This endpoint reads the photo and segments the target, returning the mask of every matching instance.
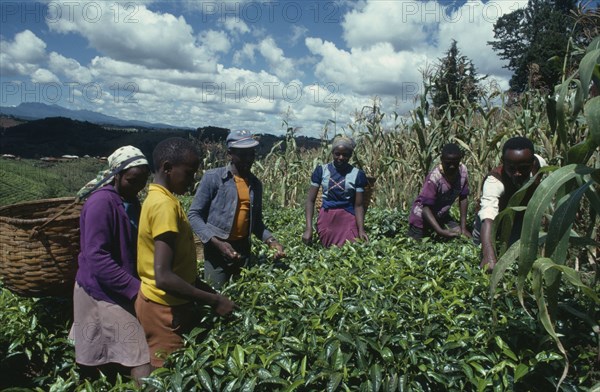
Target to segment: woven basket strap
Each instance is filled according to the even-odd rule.
[[[29,238],[31,239],[38,235],[40,231],[41,230],[47,225],[56,219],[64,213],[69,209],[81,201],[77,198],[76,198],[73,203],[72,203],[68,205],[44,223],[42,225],[34,227],[31,232]]]

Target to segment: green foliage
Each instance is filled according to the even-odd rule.
[[[579,67],[578,76],[586,81],[582,84],[575,73],[569,76],[564,83],[556,87],[557,99],[549,98],[549,106],[555,109],[548,112],[556,145],[567,153],[567,162],[576,162],[559,168],[547,168],[552,172],[536,189],[525,211],[521,239],[502,255],[492,275],[491,295],[494,295],[497,284],[510,265],[518,261],[517,295],[524,309],[525,287],[530,283],[538,309],[538,317],[543,327],[552,338],[565,359],[565,365],[557,388],[567,376],[569,369],[569,357],[556,326],[562,284],[568,283],[578,289],[593,303],[588,312],[583,309],[576,310],[575,314],[587,321],[596,339],[600,341],[600,330],[597,309],[600,304],[600,299],[594,289],[582,283],[579,271],[569,264],[569,251],[578,248],[573,245],[582,242],[598,247],[596,229],[581,234],[573,230],[578,214],[590,222],[590,227],[597,227],[597,217],[600,212],[600,197],[594,184],[599,184],[600,170],[585,165],[597,151],[596,137],[600,129],[600,101],[597,97],[584,101],[589,95],[591,76],[600,66],[600,51],[593,42]],[[518,205],[523,192],[519,191],[509,202],[509,206]],[[569,148],[571,140],[585,138],[585,143]],[[549,220],[547,232],[542,232],[542,219]],[[589,206],[586,210],[580,206],[584,195]],[[509,207],[505,214],[513,214],[520,207]],[[499,218],[493,223],[496,227],[501,224]],[[582,110],[585,116],[578,116]],[[533,178],[528,185],[533,184]]]
[[[479,81],[482,80],[478,76],[473,62],[461,53],[458,48],[456,40],[452,40],[451,46],[446,53],[445,57],[438,59],[438,63],[435,65],[433,73],[429,82],[432,87],[430,92],[433,104],[438,111],[442,111],[450,106],[451,113],[454,114],[455,110],[449,105],[464,99],[471,103],[475,102],[480,94],[481,90],[479,86]]]
[[[390,207],[401,206],[414,196],[410,192],[416,190],[407,185],[417,181],[418,174],[411,170],[415,164],[414,160],[408,159],[409,154],[414,150],[401,139],[405,134],[404,124],[397,122],[399,116],[395,113],[391,114],[395,123],[393,128],[389,130],[384,127],[386,114],[380,111],[381,103],[379,99],[375,98],[370,106],[364,106],[360,112],[356,114],[355,123],[348,126],[358,143],[353,156],[354,164],[365,171],[366,175],[377,179],[376,186],[377,192],[371,199],[372,204],[386,205]]]
[[[577,2],[573,0],[530,0],[525,7],[499,17],[494,26],[494,35],[495,41],[489,42],[502,59],[508,60],[507,68],[514,72],[510,81],[511,90],[518,92],[522,92],[528,89],[543,89],[548,92],[558,83],[564,70],[561,61],[564,57],[571,37],[579,38],[582,30],[569,15],[571,11],[577,9]]]
[[[21,160],[17,161],[7,160],[2,160],[0,166],[0,205],[5,205],[32,200],[58,197],[75,196],[78,190],[90,180],[96,177],[97,173],[107,165],[94,158],[82,158],[74,161],[51,163],[35,160]]]
[[[198,309],[204,320],[188,337],[186,347],[169,358],[166,368],[157,370],[147,381],[146,390],[243,390],[266,391],[381,390],[518,390],[544,391],[556,385],[564,362],[561,354],[512,297],[499,295],[493,312],[486,295],[489,278],[478,267],[478,249],[467,242],[448,244],[413,241],[402,236],[407,227],[405,212],[372,208],[366,222],[372,242],[329,249],[299,244],[303,221],[300,209],[280,209],[266,206],[267,225],[275,229],[289,256],[283,264],[271,264],[266,246],[255,242],[255,265],[223,290],[242,308],[233,318],[223,320]],[[0,338],[3,362],[1,374],[9,376],[2,385],[58,391],[122,391],[136,388],[125,376],[111,383],[104,378],[94,381],[82,379],[73,363],[73,349],[65,338],[70,325],[71,303],[57,299],[25,300],[3,290],[0,300],[3,311]],[[595,343],[578,317],[564,311],[560,316],[561,325],[557,332],[563,334],[572,369],[562,386],[565,391],[593,386],[600,378],[595,360]],[[578,308],[583,298],[571,291],[569,307]],[[514,282],[509,277],[504,290],[508,290]],[[29,364],[27,369],[20,368],[17,364]]]
[[[257,162],[254,170],[261,173],[261,180],[271,185],[271,192],[265,193],[267,200],[276,202],[280,207],[297,206],[306,199],[300,195],[304,195],[309,183],[310,174],[317,164],[315,160],[312,161],[313,167],[307,166],[306,156],[303,157],[297,146],[295,137],[298,129],[290,126],[285,119],[282,124],[286,130],[286,134],[284,140],[275,144],[265,158],[263,162]]]
[[[423,390],[546,390],[558,383],[557,371],[562,368],[562,357],[515,301],[505,297],[497,307],[498,324],[492,325],[492,311],[486,295],[488,276],[478,268],[478,250],[467,242],[448,245],[426,242],[418,243],[398,235],[407,229],[398,212],[372,209],[367,225],[373,230],[370,244],[351,244],[340,248],[307,247],[299,243],[303,222],[300,209],[267,209],[267,224],[271,227],[285,227],[278,237],[287,249],[288,257],[283,265],[257,259],[257,265],[243,273],[242,277],[224,289],[242,308],[233,318],[224,321],[207,315],[202,324],[188,336],[186,348],[171,356],[167,368],[156,371],[148,382],[149,387],[159,391],[186,390],[322,391],[327,390]],[[584,349],[592,340],[577,333],[572,341],[573,354],[582,371],[565,382],[572,387],[591,385],[588,349]],[[263,253],[267,248],[256,243]]]
[[[23,299],[0,287],[0,357],[0,389],[10,386],[34,387],[51,384],[59,375],[65,375],[74,365],[74,355],[70,344],[67,339],[68,331],[71,322],[72,304],[68,301],[57,299]]]

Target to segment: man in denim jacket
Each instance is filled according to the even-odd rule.
[[[250,171],[255,158],[255,148],[258,144],[249,131],[231,131],[227,138],[227,146],[231,164],[207,171],[202,178],[188,213],[190,224],[204,245],[204,276],[206,281],[218,289],[233,276],[239,274],[241,268],[246,266],[251,252],[250,234],[253,233],[275,250],[275,259],[285,256],[283,248],[265,226],[262,217],[262,182]]]

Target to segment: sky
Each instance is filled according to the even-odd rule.
[[[86,109],[129,120],[140,120],[193,128],[208,126],[250,130],[257,133],[283,134],[289,125],[301,135],[320,137],[326,125],[331,132],[351,132],[349,127],[357,113],[377,99],[384,113],[407,116],[422,90],[422,71],[436,63],[456,40],[460,51],[472,60],[480,75],[490,75],[485,81],[506,91],[511,74],[487,42],[493,40],[493,25],[500,16],[526,6],[527,0],[467,1],[374,0],[242,1],[73,1],[12,2],[3,0],[0,5],[0,106],[15,106],[22,102],[56,104],[72,109]]]

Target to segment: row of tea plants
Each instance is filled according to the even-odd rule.
[[[513,290],[514,279],[506,279],[497,291],[495,308],[491,307],[488,291],[491,278],[478,268],[478,249],[465,240],[447,243],[415,242],[404,237],[406,213],[388,209],[370,209],[367,221],[371,241],[330,249],[303,245],[300,240],[303,223],[301,210],[268,208],[266,223],[276,231],[288,254],[285,263],[271,263],[267,249],[258,243],[255,264],[224,291],[240,305],[240,311],[228,319],[220,319],[202,307],[197,308],[198,326],[187,338],[186,348],[169,357],[166,368],[156,370],[146,383],[144,390],[185,391],[343,391],[458,391],[513,390],[546,391],[556,388],[565,360],[554,342],[522,308],[514,295],[506,295]],[[103,390],[122,391],[136,388],[128,379],[90,381],[81,379],[73,361],[73,349],[66,339],[71,313],[69,301],[53,299],[21,299],[3,289],[1,298],[0,371],[3,386],[21,386],[40,391]],[[598,342],[584,322],[567,312],[559,315],[559,329],[570,359],[570,372],[560,388],[566,391],[586,390],[600,382],[600,370],[596,361]],[[577,291],[566,287],[564,294],[575,309],[589,307],[589,300]]]

